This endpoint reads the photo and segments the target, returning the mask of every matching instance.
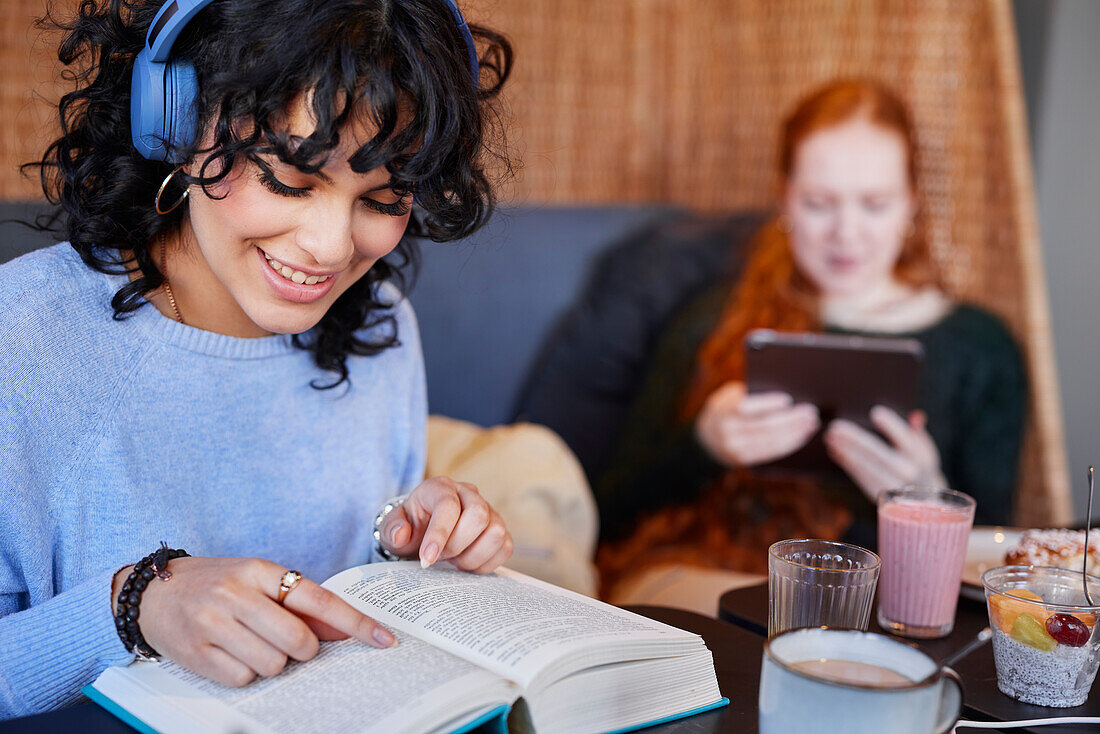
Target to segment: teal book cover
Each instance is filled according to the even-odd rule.
[[[502,706],[490,711],[449,734],[466,734],[482,727],[479,734],[509,734],[508,719],[510,707]],[[88,698],[131,727],[144,734],[160,734],[158,732],[112,700],[91,686],[86,686],[81,690]],[[729,705],[729,698],[724,698],[712,704],[634,726],[615,730],[604,734],[623,734],[694,716]]]
[[[160,734],[156,730],[138,718],[90,685],[82,688],[81,692],[92,701],[100,706],[129,726],[144,734]],[[484,725],[483,734],[508,734],[507,723],[507,717],[510,707],[506,706],[500,706],[486,713],[463,726],[454,730],[449,734],[466,734]]]

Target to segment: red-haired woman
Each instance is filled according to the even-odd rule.
[[[670,326],[620,445],[596,489],[602,524],[601,564],[606,587],[655,563],[673,562],[750,571],[766,571],[766,546],[786,537],[846,538],[874,546],[874,500],[883,489],[912,482],[945,484],[977,498],[977,523],[1009,521],[1021,437],[1026,382],[1017,347],[1002,324],[983,310],[954,302],[944,291],[925,240],[915,162],[915,135],[905,106],[891,93],[873,82],[845,81],[829,85],[803,100],[785,121],[780,141],[778,214],[757,233],[738,284],[725,283],[700,297]],[[784,393],[745,394],[743,338],[754,328],[906,336],[920,340],[926,352],[917,412],[903,417],[884,407],[874,408],[869,418],[886,439],[842,419],[824,425],[815,405],[795,403]],[[750,468],[794,453],[822,428],[829,454],[851,480],[846,486],[769,481],[753,475]]]

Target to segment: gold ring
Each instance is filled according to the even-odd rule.
[[[281,576],[277,602],[282,605],[288,593],[300,583],[302,576],[298,571],[292,570],[288,570]]]

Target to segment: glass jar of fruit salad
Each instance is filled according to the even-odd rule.
[[[1081,573],[1064,569],[1032,566],[1006,566],[988,570],[982,576],[990,621],[998,685],[1001,692],[1023,702],[1044,706],[1069,707],[1084,704],[1100,665],[1100,635],[1096,624],[1100,611],[1100,578],[1089,576],[1089,592],[1096,605],[1087,605],[1083,591]]]

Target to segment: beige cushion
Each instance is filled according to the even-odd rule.
[[[514,557],[505,565],[518,571],[590,596],[597,594],[597,577],[593,559],[598,530],[598,517],[595,503],[583,471],[570,449],[553,431],[538,425],[523,423],[484,428],[468,422],[432,415],[428,422],[427,476],[448,476],[456,480],[474,484],[504,520],[515,542]]]

